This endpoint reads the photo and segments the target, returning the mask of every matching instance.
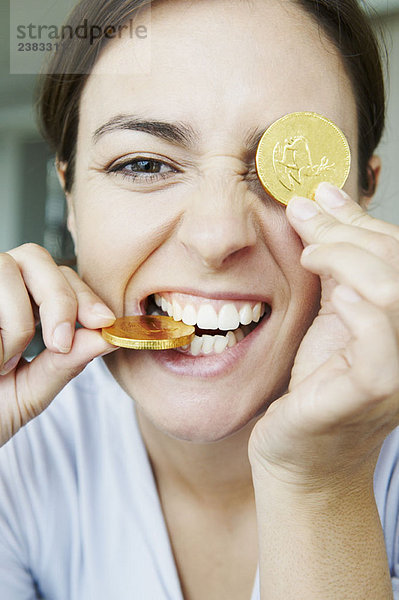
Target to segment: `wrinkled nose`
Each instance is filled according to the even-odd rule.
[[[227,266],[233,256],[238,259],[240,253],[248,252],[256,244],[257,238],[256,217],[253,209],[254,197],[249,191],[244,181],[233,180],[227,183],[225,176],[220,183],[202,181],[198,189],[188,198],[185,212],[178,233],[179,240],[184,246],[192,259],[197,261],[210,270],[218,270]]]

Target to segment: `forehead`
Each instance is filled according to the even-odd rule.
[[[111,41],[100,57],[87,81],[82,97],[80,130],[93,132],[104,122],[116,115],[125,114],[150,115],[159,119],[188,121],[208,140],[227,136],[232,143],[240,130],[267,124],[287,113],[302,110],[319,112],[335,121],[349,137],[356,136],[356,109],[351,87],[339,54],[314,21],[291,0],[255,0],[251,2],[240,0],[203,0],[196,2],[181,0],[163,0],[154,3],[148,14],[151,56],[149,73],[139,74],[140,66],[134,43],[127,35]]]

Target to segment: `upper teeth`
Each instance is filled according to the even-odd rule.
[[[254,304],[249,302],[236,304],[231,302],[219,304],[218,311],[208,300],[196,307],[190,303],[185,303],[182,299],[183,294],[179,294],[179,298],[180,302],[173,298],[171,293],[168,293],[168,299],[158,294],[154,294],[155,303],[165,312],[176,321],[182,321],[188,325],[196,325],[202,329],[218,329],[227,331],[237,329],[240,324],[247,325],[253,321],[258,322],[265,311],[265,303],[261,302]]]

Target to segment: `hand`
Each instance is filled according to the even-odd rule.
[[[263,468],[285,482],[313,488],[350,481],[354,485],[361,479],[370,482],[383,440],[399,422],[399,228],[371,217],[344,193],[328,184],[322,184],[316,192],[316,202],[300,198],[292,199],[287,208],[287,217],[306,247],[301,258],[302,266],[321,277],[321,310],[303,340],[296,357],[288,393],[271,404],[265,415],[258,421],[251,435],[250,450],[251,463]]]
[[[115,316],[71,268],[57,266],[46,250],[34,244],[27,244],[0,255],[0,445],[4,444],[21,427],[45,409],[60,390],[95,357],[118,349],[105,342],[97,328],[113,324]],[[35,316],[41,321],[44,341],[46,349],[31,362],[27,362],[20,357],[35,333]],[[76,319],[84,328],[75,331]]]

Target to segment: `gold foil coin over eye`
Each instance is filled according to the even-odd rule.
[[[293,196],[297,195],[313,199],[316,189],[321,182],[328,182],[340,188],[344,185],[350,172],[351,160],[350,147],[344,134],[332,121],[321,115],[311,112],[298,112],[288,114],[273,123],[264,133],[259,143],[256,154],[256,169],[262,185],[268,194],[285,206]]]
[[[167,316],[147,315],[139,315],[117,318],[113,325],[102,329],[102,336],[105,340],[114,345],[125,348],[152,350],[159,350],[175,348],[186,345],[193,340],[195,333],[195,328],[180,322],[175,321],[172,317]]]

